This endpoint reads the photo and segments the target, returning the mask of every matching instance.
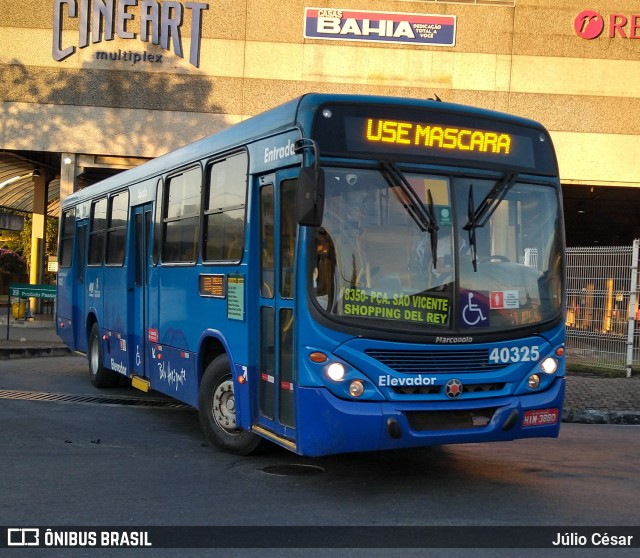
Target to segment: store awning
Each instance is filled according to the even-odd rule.
[[[33,172],[45,172],[37,162],[8,152],[0,152],[0,209],[8,209],[24,213],[33,213],[34,195]],[[52,217],[58,217],[60,208],[60,178],[55,178],[48,184],[48,193],[47,214]]]

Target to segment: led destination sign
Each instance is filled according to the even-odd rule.
[[[518,167],[534,168],[535,160],[531,138],[514,132],[497,128],[491,129],[492,122],[482,122],[483,126],[477,125],[477,120],[464,122],[459,118],[453,119],[442,118],[445,115],[435,115],[429,118],[415,120],[363,117],[346,117],[345,124],[348,150],[383,152],[390,152],[401,156],[426,156],[467,160],[479,163],[514,165]]]
[[[548,133],[541,127],[537,128],[527,122],[521,124],[515,119],[492,117],[491,112],[481,116],[470,111],[458,112],[448,109],[440,109],[436,102],[433,109],[408,106],[353,106],[336,105],[322,108],[315,122],[314,137],[323,153],[330,155],[354,154],[367,157],[415,160],[422,162],[436,162],[444,164],[465,164],[488,167],[501,166],[516,170],[527,170],[546,175],[557,175],[557,165]]]
[[[510,134],[460,128],[426,125],[410,122],[399,122],[395,121],[369,118],[367,122],[366,135],[367,141],[420,146],[431,148],[451,149],[461,151],[477,151],[481,153],[500,154],[509,155],[511,146],[512,138]]]

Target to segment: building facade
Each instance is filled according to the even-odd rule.
[[[214,2],[155,0],[4,0],[0,16],[0,150],[32,163],[42,161],[48,171],[47,180],[58,180],[63,198],[87,175],[105,167],[124,168],[198,139],[306,92],[346,92],[440,99],[512,113],[538,120],[550,130],[556,147],[564,191],[569,244],[626,243],[640,234],[637,216],[640,198],[640,0],[471,0],[445,1],[366,0],[311,2],[300,0],[218,0]]]

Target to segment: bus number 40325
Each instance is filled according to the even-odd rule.
[[[493,348],[489,355],[489,363],[504,363],[533,362],[538,361],[540,354],[538,345],[532,346]]]

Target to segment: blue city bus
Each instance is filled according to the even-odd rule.
[[[197,409],[206,439],[222,450],[248,455],[266,439],[303,456],[558,436],[565,382],[564,343],[564,228],[557,162],[549,133],[537,122],[496,112],[430,100],[324,94],[307,94],[182,148],[72,194],[63,201],[59,253],[57,332],[71,349],[87,354],[91,381],[98,387],[110,387],[127,378],[135,388],[164,393]]]

